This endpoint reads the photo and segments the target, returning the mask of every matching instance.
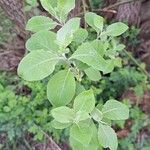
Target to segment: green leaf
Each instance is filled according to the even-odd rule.
[[[92,125],[90,120],[85,122],[80,122],[77,124],[75,124],[71,127],[70,132],[70,136],[79,142],[83,145],[85,146],[89,145],[90,142],[92,138],[92,134],[93,132],[91,127]]]
[[[118,36],[124,33],[128,28],[129,27],[125,24],[121,22],[116,22],[118,23],[114,23],[108,26],[106,30],[107,35],[114,37]]]
[[[85,74],[87,75],[90,80],[95,81],[99,81],[101,79],[101,75],[99,71],[94,69],[91,67],[89,68],[84,70]]]
[[[100,144],[105,148],[110,148],[110,150],[117,150],[118,145],[117,136],[115,132],[110,126],[101,124],[102,123],[99,123],[98,134],[98,139]]]
[[[95,40],[93,41],[92,41],[91,45],[92,43],[92,45],[99,55],[103,57],[109,45],[108,42],[104,41],[106,42],[104,42],[100,40]]]
[[[42,7],[51,14],[55,16],[56,12],[55,9],[57,6],[57,1],[59,0],[40,0]]]
[[[94,109],[95,105],[95,98],[92,90],[87,90],[89,91],[85,91],[81,93],[75,98],[73,107],[76,112],[80,111],[84,111],[88,113],[89,113]]]
[[[97,129],[94,123],[91,121],[91,126],[90,127],[92,130],[92,137],[90,143],[88,145],[84,145],[79,141],[71,136],[70,137],[69,142],[70,140],[70,144],[73,150],[97,150],[99,146],[97,134]],[[87,123],[89,122],[87,121],[86,121]]]
[[[126,46],[124,44],[120,44],[116,46],[115,50],[118,51],[123,51],[121,50],[125,49]]]
[[[78,122],[86,120],[90,118],[89,114],[86,112],[82,111],[78,111],[77,113],[76,111],[76,116],[74,120],[75,123],[79,123]]]
[[[57,42],[63,50],[65,48],[72,42],[73,38],[73,34],[79,29],[80,23],[80,18],[73,18],[69,20],[57,33]]]
[[[58,11],[60,15],[61,18],[63,14],[64,15],[66,15],[64,16],[68,15],[68,14],[75,6],[75,0],[58,0]]]
[[[89,12],[85,14],[85,20],[89,26],[90,26],[95,30],[97,31],[95,32],[99,32],[98,33],[103,30],[103,25],[104,21],[103,17],[100,16],[92,12]]]
[[[18,75],[24,79],[24,80],[31,81],[35,81],[43,79],[48,76],[54,71],[55,67],[55,66],[59,61],[59,56],[54,53],[50,51],[47,51],[42,50],[38,51],[33,51],[24,57],[21,61],[18,68]]]
[[[53,128],[58,129],[63,129],[67,128],[72,124],[70,123],[61,123],[57,121],[54,119],[55,120],[51,121],[51,124]]]
[[[109,59],[107,60],[106,61],[106,62],[103,68],[103,73],[106,74],[111,73],[114,69],[115,65],[114,67],[114,59]]]
[[[76,90],[75,94],[76,92],[75,96],[77,96],[84,91],[85,91],[85,90],[84,86],[77,82],[76,85]]]
[[[78,29],[74,34],[73,37],[73,41],[79,44],[85,41],[88,36],[88,34],[87,30],[86,30],[82,28]]]
[[[28,39],[28,41],[26,43],[26,48],[30,51],[40,50],[43,49],[41,50],[53,51],[57,52],[59,49],[58,45],[55,43],[56,39],[56,34],[50,31],[42,31],[38,32],[32,35],[30,39]]]
[[[47,30],[54,29],[56,27],[57,23],[53,21],[53,20],[48,17],[42,16],[37,16],[33,17],[27,22],[26,29],[27,30],[34,32],[37,32],[43,30]]]
[[[104,105],[102,109],[103,117],[105,117],[111,120],[124,120],[129,118],[129,108],[124,104],[115,100],[108,100]]]
[[[103,116],[102,112],[98,109],[96,108],[94,108],[94,109],[91,113],[92,118],[96,121],[99,122],[102,120]]]
[[[62,107],[59,107],[52,109],[51,113],[54,118],[57,122],[64,123],[73,123],[74,117],[75,119],[75,114],[74,110],[69,108],[65,106],[60,106]]]
[[[70,59],[76,59],[84,63],[85,63],[93,68],[97,70],[99,70],[103,71],[104,65],[105,65],[105,61],[103,57],[100,56],[90,43],[86,42],[88,43],[84,43],[80,46],[79,47],[73,54]]]
[[[69,71],[71,70],[62,70],[64,71],[60,71],[53,76],[50,80],[47,87],[47,96],[50,101],[52,104],[52,105],[56,106],[60,106],[67,105],[72,99],[75,94],[75,90],[76,86],[75,80],[73,74]]]

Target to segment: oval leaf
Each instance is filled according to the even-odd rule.
[[[53,21],[53,20],[48,17],[42,16],[36,16],[34,17],[33,17],[30,19],[29,20],[27,23],[26,27],[26,31],[27,30],[34,32],[37,32],[43,30],[47,30],[54,29],[56,27],[57,23]]]
[[[84,111],[88,113],[89,113],[94,109],[95,105],[95,98],[92,90],[87,90],[89,91],[85,91],[81,93],[75,98],[73,107],[76,112],[80,111]]]
[[[42,50],[52,51],[56,51],[56,53],[59,49],[58,45],[55,43],[56,39],[56,34],[54,32],[48,31],[42,31],[38,32],[32,35],[30,39],[28,39],[28,41],[26,43],[26,48],[30,51],[39,50],[44,49]]]
[[[98,132],[98,139],[100,144],[105,148],[110,148],[110,150],[117,150],[118,144],[117,136],[115,132],[110,126],[106,125],[104,125],[100,123],[99,125]]]
[[[91,67],[89,68],[84,70],[85,74],[87,75],[90,80],[95,81],[99,81],[101,79],[101,75],[99,71],[94,69]]]
[[[129,118],[129,108],[124,104],[115,100],[108,100],[104,105],[102,109],[103,117],[107,118],[111,120],[124,120]]]
[[[53,128],[58,129],[64,129],[70,126],[72,124],[70,123],[61,123],[57,121],[54,119],[55,120],[51,121],[51,124]]]
[[[124,33],[128,28],[129,27],[125,24],[121,22],[116,22],[118,23],[114,23],[108,26],[106,30],[107,35],[114,37],[118,36]]]
[[[72,99],[75,94],[75,90],[76,86],[75,80],[73,74],[69,71],[71,70],[62,70],[64,71],[60,71],[53,76],[50,80],[47,87],[47,96],[50,101],[52,104],[52,105],[56,106],[60,106],[67,105]]]
[[[65,48],[72,42],[73,38],[73,34],[79,29],[80,23],[80,18],[73,18],[69,20],[57,33],[57,41],[59,45],[61,45],[62,48]]]
[[[25,56],[20,63],[18,69],[18,75],[24,79],[24,80],[31,81],[35,81],[40,80],[48,76],[54,71],[55,67],[59,60],[59,58],[56,54],[49,51],[39,50],[41,51],[34,51]]]
[[[69,108],[65,106],[61,106],[61,107],[56,108],[51,111],[51,113],[54,118],[57,122],[64,123],[72,123],[75,117],[75,113],[74,110]]]
[[[70,59],[76,59],[84,63],[85,63],[90,66],[97,70],[99,70],[103,71],[104,65],[105,67],[105,62],[104,58],[100,56],[90,43],[86,42],[88,43],[84,43],[80,46],[79,47],[74,53],[71,57]]]

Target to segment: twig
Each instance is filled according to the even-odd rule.
[[[128,52],[124,49],[125,50],[123,50],[128,57],[136,64],[134,65],[137,65],[142,72],[148,77],[149,80],[150,78],[150,74],[142,67],[141,66],[135,58]]]
[[[31,146],[29,144],[25,138],[24,136],[23,139],[23,140],[26,146],[29,150],[33,150]]]
[[[48,134],[41,129],[41,127],[35,124],[45,136],[50,142],[51,144],[51,150],[62,150],[53,140]]]
[[[83,9],[84,15],[86,12],[86,5],[85,0],[82,0]],[[84,28],[87,28],[86,22],[84,20]]]
[[[107,7],[103,8],[103,10],[106,10],[114,8],[120,6],[118,5],[123,5],[124,4],[133,2],[138,1],[144,1],[142,0],[123,0],[125,1],[120,1],[114,4]]]

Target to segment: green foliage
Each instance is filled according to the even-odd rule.
[[[75,7],[75,0],[58,0],[54,1],[50,0],[41,0],[42,7],[57,19],[55,23],[52,19],[37,16],[30,19],[27,24],[27,29],[33,32],[37,32],[27,41],[26,47],[30,52],[22,60],[19,65],[18,70],[19,76],[28,81],[36,81],[41,80],[51,75],[50,79],[47,86],[47,96],[50,102],[54,107],[51,111],[51,116],[55,119],[51,122],[51,126],[57,129],[69,128],[70,144],[74,150],[82,149],[83,150],[92,149],[96,150],[102,146],[105,148],[109,148],[112,150],[116,150],[118,145],[116,133],[111,127],[110,120],[124,120],[129,118],[129,111],[127,106],[115,100],[108,100],[105,104],[100,107],[103,109],[96,108],[96,102],[93,90],[89,87],[90,90],[85,90],[80,83],[83,79],[83,75],[87,75],[91,80],[98,81],[101,77],[101,73],[106,74],[110,73],[117,67],[121,67],[121,60],[118,56],[118,51],[121,51],[125,47],[121,46],[118,49],[119,42],[114,38],[124,33],[128,29],[127,25],[119,22],[108,26],[104,26],[104,18],[94,13],[89,12],[85,14],[85,21],[90,27],[96,31],[97,37],[92,41],[87,40],[88,34],[88,30],[80,28],[80,18],[74,18],[67,20],[68,13]],[[60,27],[56,34],[47,30],[53,29],[57,25]],[[72,51],[70,47],[72,43],[76,43],[76,48]],[[36,132],[36,126],[33,126],[29,131]],[[83,39],[80,41],[76,39],[81,36]],[[5,108],[7,112],[10,109]],[[44,25],[45,30],[42,30]],[[38,137],[41,137],[40,132]],[[37,21],[39,26],[37,28]]]

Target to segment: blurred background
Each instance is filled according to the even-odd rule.
[[[52,119],[50,115],[51,106],[46,97],[46,83],[48,79],[41,81],[32,83],[24,81],[17,76],[16,70],[19,62],[26,53],[25,44],[26,41],[31,34],[25,30],[26,21],[33,16],[38,15],[43,15],[51,17],[41,6],[39,0],[0,0],[0,150],[55,150],[58,144],[63,150],[71,150],[68,143],[68,130],[56,130],[52,128],[50,122]],[[121,38],[122,42],[126,45],[126,49],[119,54],[123,59],[123,64],[122,68],[117,68],[110,74],[102,76],[101,80],[97,82],[91,82],[85,76],[83,82],[86,89],[92,86],[98,102],[102,103],[111,98],[117,99],[128,105],[130,109],[130,118],[126,121],[117,121],[113,122],[113,126],[119,138],[119,145],[118,150],[150,150],[150,72],[150,0],[76,0],[76,8],[70,12],[68,18],[75,16],[83,17],[85,11],[91,11],[103,16],[108,24],[117,21],[122,21],[128,24],[130,28]],[[95,36],[91,30],[89,38],[91,38]],[[81,23],[84,27],[84,18]]]

